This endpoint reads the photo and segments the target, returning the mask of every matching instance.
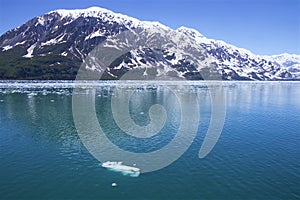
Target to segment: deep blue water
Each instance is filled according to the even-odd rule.
[[[186,99],[182,103],[191,109],[187,112],[194,112],[196,107],[188,102],[191,97],[197,97],[200,116],[195,138],[181,157],[171,164],[159,170],[141,174],[135,178],[106,170],[99,166],[100,162],[89,152],[79,136],[74,123],[72,108],[73,83],[65,82],[0,82],[0,199],[7,199],[182,199],[300,199],[300,82],[227,82],[223,84],[226,102],[225,122],[218,142],[206,157],[199,159],[198,154],[211,120],[211,110],[213,106],[211,102],[210,93],[218,92],[217,88],[208,89],[203,82],[189,82],[191,90],[172,82],[174,91],[168,89],[168,84],[157,82],[143,82],[136,84],[125,81],[119,93],[114,92],[116,82],[100,82],[96,84],[95,102],[94,106],[99,123],[108,138],[116,145],[126,151],[141,154],[157,151],[173,141],[181,122],[180,105],[175,93],[183,93]],[[125,92],[134,90],[128,105],[129,111],[133,121],[142,127],[150,123],[149,108],[156,103],[164,106],[167,116],[164,126],[159,133],[148,138],[138,138],[125,134],[116,124],[111,108],[112,97],[122,102]],[[168,158],[163,156],[156,162],[162,162]],[[184,141],[180,143],[176,146],[184,145]],[[110,186],[115,182],[117,187]],[[82,88],[83,93],[88,89]]]

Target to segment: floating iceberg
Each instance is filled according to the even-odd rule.
[[[107,168],[109,170],[117,172],[121,172],[124,175],[126,175],[134,177],[138,177],[140,174],[140,170],[139,168],[125,165],[122,164],[122,162],[115,162],[107,161],[102,164],[102,167]]]

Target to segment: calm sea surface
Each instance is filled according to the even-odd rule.
[[[0,83],[0,199],[171,199],[300,199],[300,82],[223,82],[226,115],[224,125],[218,141],[210,153],[202,159],[197,157],[212,118],[212,106],[211,95],[218,92],[220,88],[208,88],[204,82],[189,82],[187,87],[179,83],[147,82],[97,82],[81,88],[82,94],[92,91],[95,103],[94,108],[101,127],[110,141],[125,151],[146,154],[159,150],[172,142],[185,116],[181,115],[181,106],[190,104],[188,96],[196,97],[198,106],[190,105],[190,109],[195,109],[200,115],[195,137],[181,157],[162,169],[142,174],[137,178],[106,170],[100,166],[101,162],[92,156],[80,138],[73,119],[72,102],[73,83],[61,81],[55,82],[4,82]],[[131,118],[138,126],[145,126],[152,121],[148,111],[152,105],[159,104],[164,107],[167,115],[164,125],[157,134],[147,138],[139,138],[127,135],[118,127],[111,109],[111,102],[113,98],[121,102],[126,100],[123,94],[133,90],[129,103],[127,104]],[[185,100],[181,103],[177,98],[176,93],[184,94]],[[116,93],[116,85],[121,86]],[[116,183],[117,187],[112,187],[112,183]],[[160,159],[163,163],[163,154]],[[86,128],[87,132],[92,131]]]

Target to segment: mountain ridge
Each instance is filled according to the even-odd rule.
[[[66,10],[62,9],[56,10],[34,18],[22,25],[3,34],[0,38],[0,79],[74,79],[79,68],[86,57],[93,49],[106,40],[126,31],[135,31],[139,29],[155,42],[163,44],[160,52],[154,52],[153,49],[148,50],[132,51],[120,61],[115,63],[105,73],[106,79],[119,79],[122,74],[133,69],[145,70],[143,74],[147,74],[148,65],[154,66],[160,64],[166,72],[172,71],[174,76],[191,80],[203,80],[203,71],[217,71],[224,80],[300,80],[300,55],[283,54],[272,56],[262,56],[256,55],[245,49],[236,47],[221,40],[208,39],[197,30],[182,26],[174,30],[158,22],[143,21],[99,7],[92,7],[87,9]],[[172,42],[162,38],[164,34],[168,34],[175,38],[185,36],[195,50],[191,53],[187,46],[181,51],[169,48]],[[201,63],[196,66],[196,62],[187,59],[188,55],[199,55],[204,60],[211,59],[213,64],[209,68]],[[153,69],[153,78],[163,74],[159,68]]]

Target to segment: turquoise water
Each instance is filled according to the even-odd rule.
[[[159,170],[142,174],[136,178],[103,169],[99,166],[100,162],[91,155],[79,137],[74,123],[72,111],[72,83],[66,82],[0,82],[0,199],[60,199],[64,198],[75,199],[300,199],[300,82],[228,82],[223,85],[226,96],[226,117],[220,138],[211,152],[204,159],[199,159],[198,154],[210,122],[212,105],[208,88],[201,82],[190,82],[192,89],[189,95],[197,95],[200,118],[196,136],[185,153],[173,163]],[[166,83],[141,82],[132,97],[129,106],[130,113],[135,123],[144,126],[150,122],[148,111],[152,104],[160,104],[164,106],[168,115],[166,122],[160,132],[150,138],[141,139],[126,135],[116,126],[111,110],[111,100],[114,95],[115,82],[101,82],[96,84],[95,109],[101,126],[109,139],[121,148],[131,152],[146,153],[158,150],[172,141],[180,124],[180,114],[179,103],[174,94],[167,88]],[[133,89],[132,82],[124,82],[123,92]],[[177,90],[183,92],[186,88],[178,86]],[[117,187],[112,187],[111,183],[117,183]],[[123,99],[122,95],[117,97]]]

